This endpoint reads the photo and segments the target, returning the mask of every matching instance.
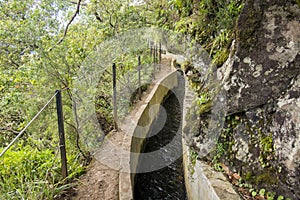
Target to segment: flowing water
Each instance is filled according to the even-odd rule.
[[[150,158],[150,162],[149,162],[149,158],[141,157],[139,161],[139,168],[150,163],[161,162],[162,157],[166,163],[172,161],[172,163],[163,168],[152,172],[136,174],[136,178],[134,195],[136,200],[159,200],[157,199],[166,200],[183,200],[187,199],[186,195],[186,191],[184,183],[184,179],[182,161],[182,152],[181,129],[182,105],[184,90],[184,81],[181,75],[179,75],[179,86],[173,90],[173,91],[164,102],[162,106],[164,107],[165,111],[161,110],[156,120],[154,121],[148,134],[148,138],[145,144],[144,153],[160,150],[162,153],[161,158],[155,157]],[[156,130],[160,129],[162,121],[164,121],[167,112],[167,116],[166,121],[162,129],[159,132]]]

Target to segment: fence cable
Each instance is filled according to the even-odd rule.
[[[37,117],[41,114],[52,101],[57,94],[58,92],[57,90],[55,93],[50,99],[44,106],[31,120],[18,134],[5,149],[1,152],[0,157],[2,157],[11,146],[15,143],[18,138],[22,136],[25,131]]]

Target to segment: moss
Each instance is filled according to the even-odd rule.
[[[241,122],[238,120],[240,118],[235,115],[231,116],[227,116],[225,120],[225,125],[220,136],[214,149],[210,154],[210,157],[213,158],[212,161],[216,170],[220,171],[220,163],[229,163],[229,165],[233,166],[234,162],[235,152],[232,150],[235,143],[233,135],[234,130],[239,123]]]
[[[260,151],[259,160],[263,168],[269,166],[269,159],[270,161],[273,157],[275,152],[274,151],[274,147],[272,135],[267,135],[261,134],[259,139]]]
[[[268,167],[270,168],[266,168],[263,170],[258,172],[257,170],[254,172],[249,171],[245,173],[242,177],[243,180],[256,186],[261,186],[270,187],[277,186],[279,182],[279,179],[277,175],[276,169],[272,167]]]
[[[262,152],[265,152],[267,154],[273,152],[274,149],[273,144],[273,139],[271,134],[269,135],[262,135],[260,139],[260,143]]]
[[[300,0],[296,0],[297,3],[300,8]]]
[[[199,110],[197,114],[200,115],[210,112],[212,107],[212,103],[213,102],[209,101],[206,103],[201,105]]]
[[[256,41],[257,39],[255,35],[255,31],[259,28],[260,22],[262,19],[262,15],[263,17],[261,10],[258,9],[254,7],[254,3],[250,1],[244,6],[244,7],[243,11],[239,17],[238,24],[236,28],[238,42],[241,44],[243,49],[250,49],[250,48],[255,46],[256,45]]]
[[[253,175],[252,172],[247,172],[244,177],[245,180],[248,181],[250,180]]]
[[[254,182],[256,185],[260,184],[273,185],[277,185],[279,181],[277,176],[276,175],[276,171],[275,169],[271,167],[272,168],[268,168],[264,170],[263,171],[262,173],[254,177]]]
[[[193,150],[191,150],[190,153],[189,160],[190,160],[188,168],[189,171],[191,176],[193,176],[194,172],[195,172],[195,168],[196,162],[198,158],[198,153]]]
[[[228,59],[230,51],[229,53],[229,51],[226,47],[225,49],[223,49],[219,51],[218,51],[214,57],[213,62],[217,67],[219,67]]]

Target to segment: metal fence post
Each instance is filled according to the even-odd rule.
[[[150,57],[152,58],[153,53],[152,42],[150,40],[149,44],[150,50]]]
[[[141,92],[142,94],[141,89],[141,57],[139,54],[138,59],[138,92],[139,100],[141,100]]]
[[[59,144],[61,156],[61,164],[62,176],[64,180],[68,175],[67,166],[67,160],[65,142],[65,137],[64,126],[63,115],[62,102],[61,91],[59,90],[57,91],[56,92],[56,101],[57,115],[58,123],[59,141],[60,139]]]
[[[156,44],[154,42],[153,51],[153,63],[156,63]]]
[[[117,118],[118,120],[117,111],[117,98],[116,83],[116,65],[114,62],[112,66],[113,76],[113,107],[114,123],[114,128],[117,132],[118,131]]]
[[[159,62],[161,65],[162,57],[162,46],[160,41],[159,46]]]

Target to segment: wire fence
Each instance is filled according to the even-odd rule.
[[[75,100],[78,106],[78,117],[81,129],[80,130],[80,137],[82,142],[92,153],[97,151],[106,135],[113,129],[118,130],[118,124],[122,123],[132,110],[134,104],[140,100],[142,95],[149,87],[154,82],[159,78],[158,76],[162,70],[171,70],[170,62],[162,60],[162,56],[166,51],[163,50],[163,46],[159,43],[149,42],[148,45],[144,45],[141,49],[137,50],[133,49],[133,54],[126,54],[125,58],[121,55],[112,62],[111,58],[108,63],[96,60],[97,66],[92,70],[91,76],[87,73],[83,72],[83,80],[90,80],[86,83],[81,81],[77,83],[79,90],[76,91]],[[92,65],[92,63],[88,63],[87,70]],[[102,58],[108,56],[101,54]],[[94,102],[95,106],[90,103]]]
[[[144,65],[141,54],[137,56],[137,63],[134,68],[133,66],[131,71],[122,75],[121,78],[119,77],[117,82],[117,65],[112,63],[112,68],[113,102],[114,128],[117,129],[118,113],[122,116],[125,116],[130,111],[129,107],[136,101],[141,99],[142,93],[155,78],[155,74],[157,70],[161,70],[161,66],[162,56],[163,51],[161,45],[161,43],[157,44],[153,42],[149,42],[148,49],[151,62]],[[57,90],[45,104],[27,124],[17,135],[2,151],[0,155],[0,158],[4,156],[7,152],[20,138],[25,133],[28,128],[49,106],[56,98],[56,104],[57,118],[59,141],[59,146],[61,158],[61,174],[63,179],[66,179],[68,175],[67,158],[65,145],[66,147],[64,124],[63,110],[62,99],[62,90]],[[50,166],[53,167],[54,159]]]
[[[137,55],[136,64],[135,66],[131,67],[131,69],[121,76],[116,82],[120,84],[113,84],[114,91],[113,95],[114,119],[114,125],[117,130],[117,121],[127,116],[131,110],[132,106],[138,101],[141,100],[142,93],[147,90],[150,84],[156,79],[155,74],[162,70],[162,54],[163,52],[161,43],[149,42],[148,47],[149,59],[147,63],[147,58],[143,58],[141,55]],[[116,70],[117,66],[114,64],[112,65],[113,75],[113,79],[117,79],[117,74]],[[146,57],[146,55],[143,56]]]
[[[125,116],[130,112],[130,108],[136,101],[141,99],[142,92],[144,92],[148,87],[151,82],[154,81],[155,77],[155,68],[156,66],[152,64],[147,64],[145,65],[137,65],[137,67],[134,67],[132,71],[130,71],[122,76],[122,78],[118,80],[118,83],[124,83],[122,84],[117,84],[116,87],[116,95],[118,99],[116,103],[116,106],[121,118]]]
[[[28,123],[18,134],[1,153],[0,156],[1,158],[16,142],[25,132],[28,128],[49,105],[56,97],[56,105],[58,121],[58,129],[60,141],[59,145],[61,153],[62,172],[62,176],[64,180],[67,176],[67,162],[65,146],[64,126],[63,121],[62,101],[61,94],[61,90],[57,90],[54,94],[42,108],[37,113]]]
[[[0,179],[3,179],[0,183],[0,199],[32,199],[30,198],[46,199],[56,194],[59,189],[59,184],[66,183],[68,175],[64,131],[63,121],[62,98],[61,93],[66,89],[54,91],[54,93],[34,116],[26,125],[2,151],[0,154],[0,162],[2,166],[0,169]],[[59,134],[50,135],[46,133],[42,135],[28,135],[28,129],[39,121],[42,114],[45,116],[54,114],[52,110],[55,104],[56,104],[58,131]],[[57,137],[60,142],[56,144],[49,141],[44,142],[44,140],[52,140],[57,141]],[[44,122],[46,126],[51,124],[55,121],[50,121]],[[61,157],[60,162],[58,156],[60,152]],[[9,151],[8,150],[14,147],[15,150]],[[46,190],[47,187],[51,190]],[[21,141],[17,143],[20,139]]]
[[[0,157],[2,157],[7,151],[24,133],[32,123],[33,122],[34,122],[39,115],[43,112],[56,96],[58,92],[57,90],[55,93],[43,107],[30,121],[17,135],[3,151],[1,152]]]

